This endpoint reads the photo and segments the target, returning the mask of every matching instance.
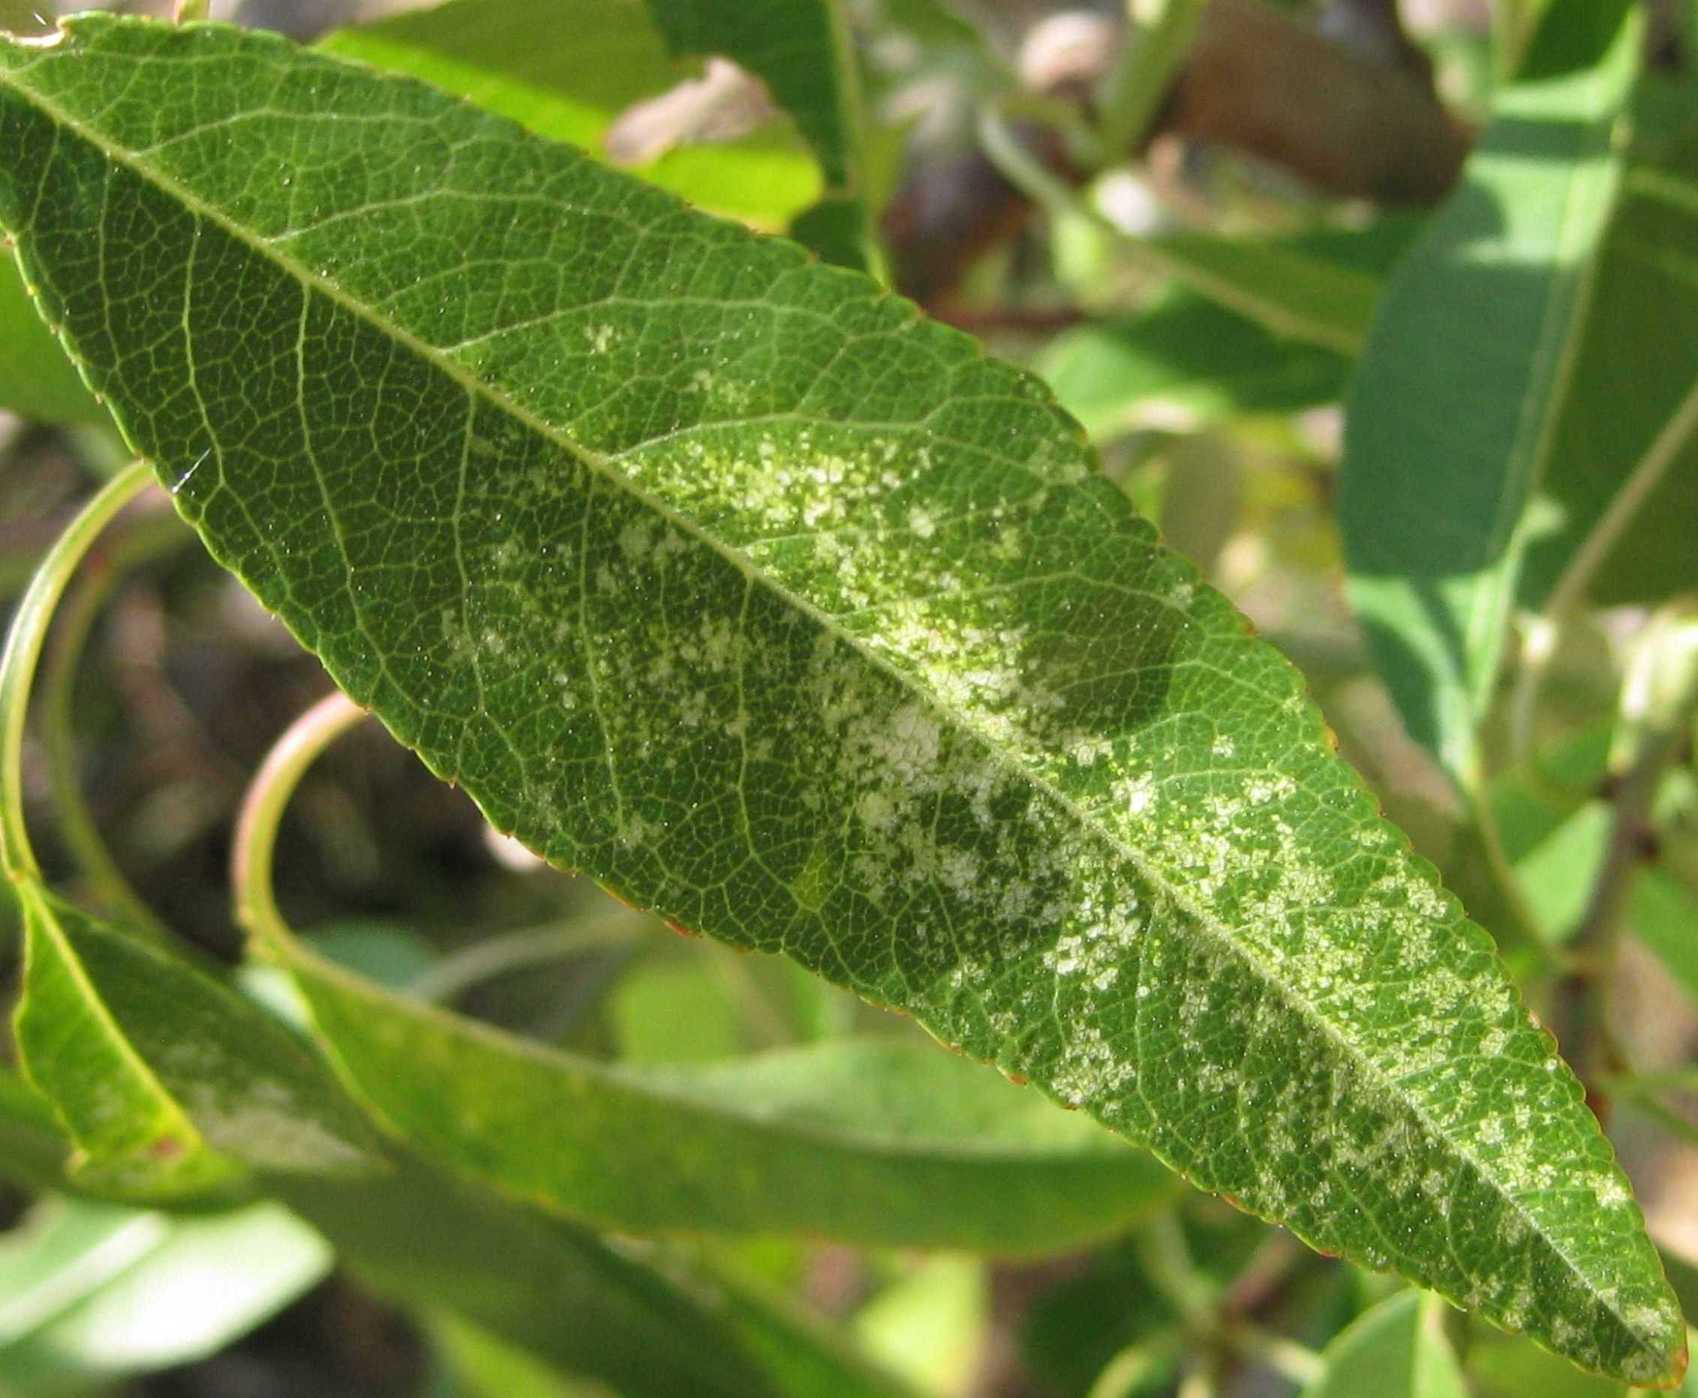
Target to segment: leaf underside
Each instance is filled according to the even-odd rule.
[[[1627,1187],[1574,1082],[1498,967],[1491,948],[1334,756],[1295,673],[1137,519],[1042,387],[863,279],[732,227],[411,81],[381,78],[262,35],[86,17],[49,47],[0,46],[0,212],[47,314],[213,549],[319,654],[339,683],[527,844],[679,922],[740,945],[785,953],[1146,1143],[1196,1182],[1371,1266],[1390,1266],[1590,1366],[1644,1381],[1678,1370],[1683,1327]]]

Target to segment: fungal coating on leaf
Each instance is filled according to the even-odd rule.
[[[240,32],[85,19],[55,51],[0,48],[0,148],[13,168],[0,214],[77,354],[214,550],[320,655],[342,686],[533,849],[613,884],[675,923],[795,959],[1147,1144],[1191,1178],[1331,1251],[1402,1272],[1593,1367],[1637,1379],[1671,1372],[1684,1329],[1609,1148],[1492,951],[1337,758],[1295,672],[1136,517],[1041,385],[861,278],[730,226],[439,94]]]

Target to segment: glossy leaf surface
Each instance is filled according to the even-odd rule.
[[[1148,1144],[1192,1178],[1328,1248],[1404,1272],[1591,1365],[1641,1378],[1677,1369],[1685,1335],[1627,1187],[1578,1091],[1473,927],[1335,757],[1294,671],[1135,518],[1041,386],[857,276],[682,208],[670,198],[417,85],[342,66],[264,35],[88,18],[52,47],[0,47],[0,218],[114,411],[217,553],[321,655],[338,682],[526,843],[696,930],[796,959]]]
[[[1407,726],[1466,789],[1479,780],[1478,728],[1491,701],[1529,538],[1551,521],[1531,506],[1556,447],[1624,169],[1618,127],[1636,74],[1640,34],[1635,8],[1617,0],[1568,0],[1548,27],[1552,41],[1520,82],[1504,90],[1458,189],[1393,277],[1379,310],[1348,404],[1339,507],[1353,603]]]
[[[312,1007],[316,1026],[363,1098],[429,1158],[473,1173],[496,1187],[599,1226],[632,1233],[709,1231],[789,1232],[872,1245],[961,1248],[1014,1253],[1075,1247],[1123,1228],[1171,1192],[1169,1172],[1099,1129],[950,1056],[902,1045],[843,1042],[692,1069],[620,1069],[558,1052],[387,994],[295,949],[277,949]]]
[[[14,1023],[23,1066],[35,1087],[52,1102],[80,1150],[75,1173],[97,1191],[149,1198],[208,1192],[237,1183],[249,1166],[281,1171],[322,1171],[340,1175],[379,1166],[371,1132],[319,1062],[263,1011],[181,962],[96,922],[64,902],[26,882],[17,885],[24,911],[27,952],[24,991]]]

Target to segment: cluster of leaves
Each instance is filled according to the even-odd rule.
[[[961,1384],[960,1255],[1083,1258],[1023,1319],[1030,1360],[1056,1392],[1152,1393],[1262,1368],[1317,1394],[1519,1392],[1555,1373],[1593,1393],[1680,1381],[1687,1338],[1678,1303],[1591,1101],[1642,1104],[1690,1135],[1660,1096],[1688,1079],[1645,1072],[1607,1019],[1627,926],[1697,991],[1690,528],[1698,474],[1698,302],[1686,253],[1698,212],[1698,103],[1689,76],[1650,64],[1640,8],[1623,0],[1507,5],[1480,137],[1458,189],[1430,214],[1362,216],[1218,171],[1207,226],[1127,232],[1114,218],[1132,143],[1182,60],[1203,6],[1158,5],[1087,111],[1024,95],[972,25],[921,0],[862,7],[862,40],[833,0],[565,0],[551,7],[453,0],[297,45],[236,27],[85,16],[0,44],[0,220],[17,258],[0,283],[0,402],[41,422],[112,424],[141,462],[112,476],[34,570],[0,672],[0,841],[24,950],[0,1115],[5,1171],[44,1198],[0,1248],[0,1383],[43,1392],[214,1350],[340,1264],[419,1318],[467,1393],[559,1392],[586,1375],[628,1393],[899,1393]],[[368,712],[521,844],[675,927],[790,961],[963,1051],[846,1030],[868,1017],[806,979],[781,983],[804,1006],[763,1054],[663,1063],[454,1013],[477,957],[397,968],[347,940],[297,938],[272,895],[272,845],[307,765]],[[321,661],[340,691],[303,715],[253,778],[234,843],[239,967],[196,953],[132,894],[80,807],[68,742],[49,742],[79,895],[50,889],[24,825],[24,708],[54,609],[103,528],[156,479],[211,552]],[[952,72],[997,177],[1045,213],[1042,272],[991,257],[957,293],[962,316],[1049,294],[1087,315],[1017,368],[887,290],[878,225],[897,146],[865,95],[860,53],[879,56],[881,88]],[[705,54],[755,74],[780,115],[732,141],[682,145],[634,174],[601,159],[610,130]],[[1293,617],[1328,609],[1325,563],[1254,567],[1280,546],[1277,491],[1335,468],[1343,568],[1367,645],[1295,668],[1210,583],[1229,585],[1303,656]],[[838,1326],[794,1301],[818,1241],[941,1252]],[[1371,664],[1410,736],[1376,747],[1347,720]],[[643,923],[610,913],[544,940],[555,959],[631,942]],[[1441,1297],[1602,1377],[1584,1380],[1525,1341],[1458,1344]],[[1323,1263],[1191,1192],[1181,1179],[1364,1269]],[[1338,462],[1294,414],[1345,399]],[[1046,164],[1013,115],[1050,122],[1078,186]],[[1380,807],[1404,811],[1497,945]],[[180,1278],[219,1263],[245,1281],[186,1303]],[[1339,758],[1311,685],[1381,788]],[[1552,1017],[1585,1082],[1564,1064],[1527,1002]],[[536,941],[506,939],[489,964],[529,965]]]

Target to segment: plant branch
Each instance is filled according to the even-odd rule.
[[[231,874],[236,923],[261,943],[286,940],[290,934],[275,900],[273,881],[273,855],[282,814],[306,770],[329,745],[366,717],[366,711],[337,690],[316,703],[293,722],[269,752],[245,794],[238,820],[232,854]]]
[[[23,810],[23,753],[28,703],[33,680],[51,621],[76,569],[109,521],[149,485],[154,478],[150,464],[138,460],[113,477],[77,514],[44,556],[19,604],[0,661],[0,866],[12,880],[43,878],[29,840]]]

